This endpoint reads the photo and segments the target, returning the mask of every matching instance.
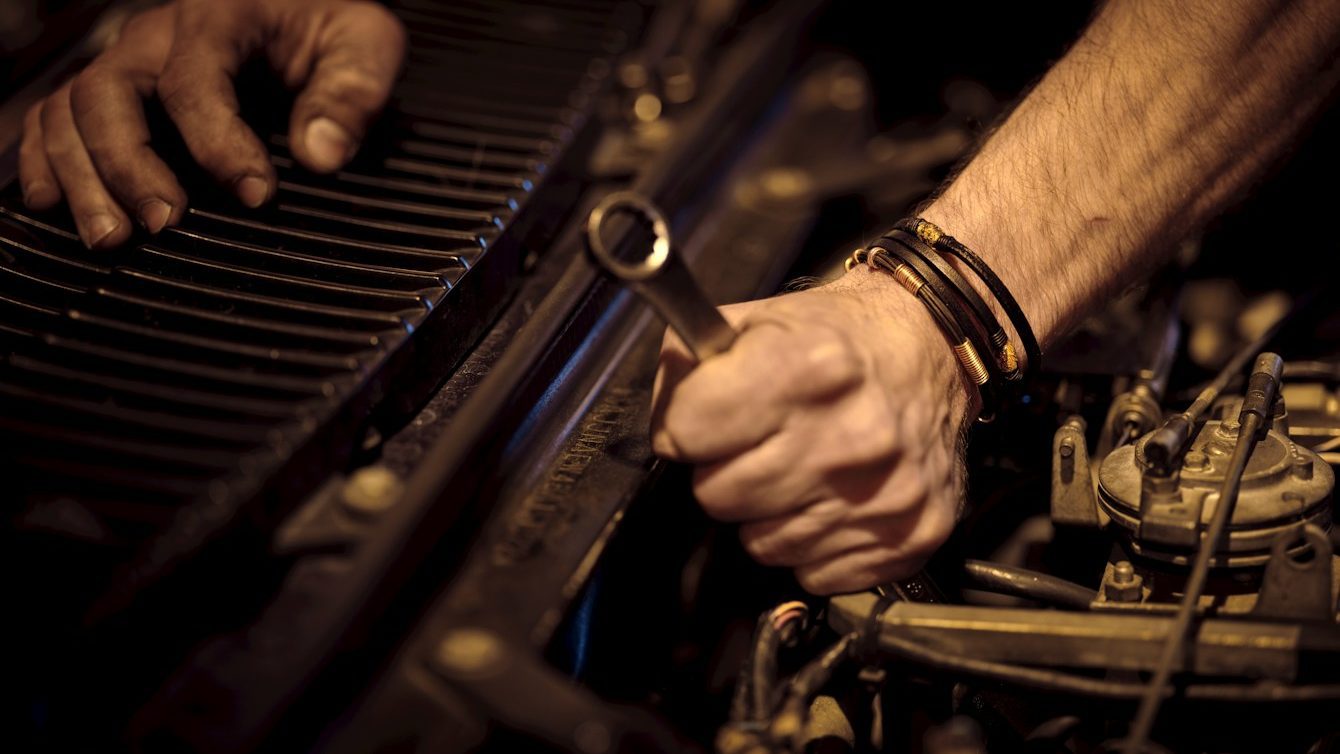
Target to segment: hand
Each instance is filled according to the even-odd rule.
[[[678,338],[666,336],[656,388],[653,447],[662,457],[696,464],[693,490],[706,511],[718,520],[742,522],[741,535],[746,551],[763,564],[793,567],[800,585],[816,595],[854,591],[910,575],[951,533],[965,488],[960,438],[973,410],[966,381],[939,329],[921,304],[883,275],[859,268],[837,282],[821,288],[723,308],[723,312],[742,333],[730,351],[696,366]]]
[[[129,239],[131,215],[151,234],[181,220],[188,198],[171,171],[152,150],[141,100],[156,95],[162,102],[195,160],[248,207],[259,207],[273,196],[277,181],[265,147],[240,118],[232,80],[245,60],[262,53],[288,86],[301,90],[293,107],[289,138],[296,159],[314,172],[332,172],[351,158],[369,123],[386,102],[404,54],[404,32],[396,18],[376,3],[345,0],[179,0],[138,15],[125,25],[118,40],[71,81],[28,111],[19,155],[20,181],[27,206],[38,211],[52,208],[65,196],[85,246],[106,249]]]

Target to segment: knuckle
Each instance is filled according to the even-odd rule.
[[[915,559],[892,559],[872,569],[861,580],[861,584],[852,588],[867,588],[880,584],[907,578],[915,574],[920,568],[920,562]]]
[[[864,372],[863,362],[859,354],[845,337],[831,338],[825,331],[821,337],[812,338],[807,342],[781,352],[778,361],[778,384],[800,399],[819,399],[843,392],[860,383]]]
[[[170,21],[169,8],[161,7],[144,11],[133,16],[122,25],[121,31],[117,44],[123,44],[133,40],[139,39],[142,35],[158,33],[165,29],[165,21]]]
[[[394,40],[403,46],[407,39],[407,33],[404,25],[397,16],[381,4],[364,0],[360,0],[351,5],[349,9],[352,19],[361,24],[366,24],[368,28],[379,27],[386,32],[395,35]]]
[[[76,75],[71,82],[70,95],[72,108],[86,107],[96,102],[101,92],[104,88],[111,73],[95,62]]]
[[[706,514],[713,519],[720,521],[732,521],[735,517],[735,513],[738,502],[728,495],[720,494],[717,488],[711,487],[703,488],[701,484],[695,484],[694,493],[695,497]]]
[[[779,546],[777,538],[757,535],[751,535],[742,529],[741,534],[741,542],[747,554],[758,563],[767,566],[780,566],[787,565],[784,555],[784,548]]]
[[[25,113],[24,120],[25,132],[32,133],[40,131],[42,116],[45,100],[39,100],[30,106]]]
[[[189,76],[185,75],[181,66],[173,62],[169,62],[156,82],[156,93],[163,106],[171,113],[178,113],[189,106],[191,91]]]
[[[58,131],[69,120],[69,87],[66,86],[57,91],[44,100],[39,115],[40,125],[49,138],[53,131]]]
[[[373,73],[357,65],[352,64],[340,66],[326,72],[317,95],[352,107],[369,109],[378,106],[388,93],[388,86]]]
[[[811,569],[801,568],[796,570],[795,575],[797,582],[806,592],[818,596],[823,596],[837,592],[832,579],[821,572]]]
[[[883,401],[878,401],[863,407],[857,418],[857,438],[863,460],[872,462],[885,459],[896,454],[901,448],[901,439],[895,417]]]

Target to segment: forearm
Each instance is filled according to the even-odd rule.
[[[1097,304],[1133,281],[1224,207],[1280,153],[1325,102],[1339,77],[1340,4],[1327,0],[1284,2],[1161,2],[1117,0],[1106,5],[1071,51],[1053,68],[923,215],[980,253],[1015,294],[1045,349]]]

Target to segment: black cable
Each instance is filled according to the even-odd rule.
[[[1225,473],[1225,480],[1209,526],[1200,543],[1173,625],[1160,657],[1156,672],[1141,700],[1125,746],[1125,754],[1141,754],[1151,732],[1177,660],[1182,654],[1191,622],[1208,577],[1210,565],[1230,522],[1247,464],[1260,439],[1273,407],[1283,367],[1282,361],[1276,354],[1262,354],[1257,360],[1239,418],[1238,438]]]
[[[1057,577],[1027,569],[979,560],[964,561],[963,574],[973,586],[988,591],[1026,598],[1037,602],[1081,610],[1088,610],[1092,602],[1097,599],[1097,592],[1080,585]]]
[[[778,743],[785,743],[793,748],[798,736],[803,732],[810,703],[831,679],[835,671],[848,661],[856,657],[863,645],[858,634],[845,634],[832,646],[817,658],[806,665],[792,678],[783,700],[779,705],[777,714],[768,727],[770,739]]]
[[[1317,300],[1324,287],[1318,287],[1296,298],[1291,309],[1256,339],[1239,349],[1184,412],[1170,416],[1153,432],[1144,446],[1145,457],[1153,466],[1167,471],[1180,456],[1195,429],[1207,411],[1234,379],[1239,376],[1251,358],[1265,349],[1284,328],[1295,320]]]

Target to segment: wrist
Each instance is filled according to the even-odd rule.
[[[960,365],[949,342],[925,305],[889,274],[858,264],[824,289],[858,300],[861,309],[859,325],[853,332],[878,340],[873,351],[903,363],[923,365],[932,389],[942,390],[951,415],[968,425],[977,417],[982,407],[978,389]]]
[[[1046,240],[1041,237],[1022,238],[1020,232],[1010,230],[1019,224],[1011,220],[1001,221],[992,217],[990,211],[966,205],[947,192],[920,212],[920,217],[937,226],[976,254],[996,276],[1014,298],[1038,341],[1045,350],[1055,339],[1058,321],[1055,305],[1055,285],[1038,285],[1039,275],[1028,267],[1029,259]],[[1023,367],[1028,367],[1022,338],[1013,320],[986,283],[963,261],[947,255],[947,259],[983,300],[1006,331]]]

